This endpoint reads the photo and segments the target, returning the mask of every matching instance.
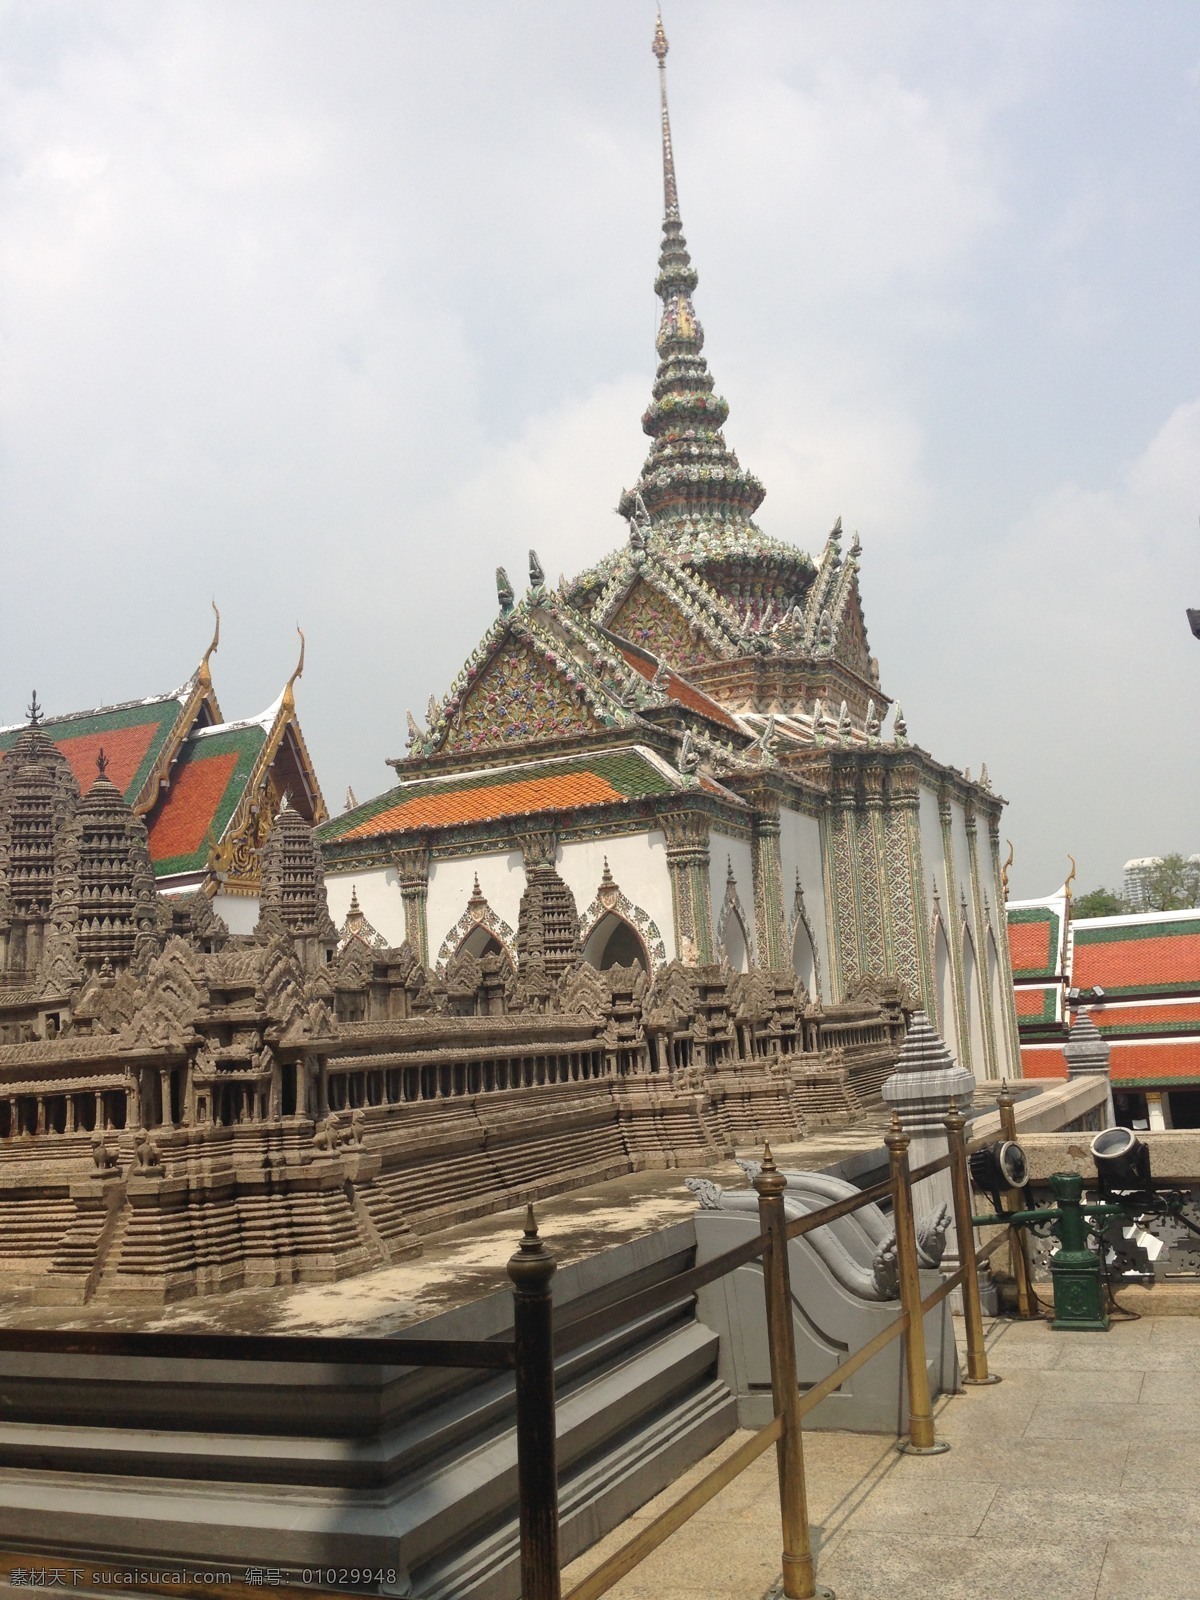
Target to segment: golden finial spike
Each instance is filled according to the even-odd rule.
[[[287,704],[294,704],[294,686],[297,680],[302,676],[305,662],[305,635],[297,623],[296,630],[300,638],[300,652],[297,664],[285,687],[284,699]]]
[[[531,1239],[538,1237],[538,1229],[533,1205],[531,1201],[527,1206],[524,1230],[525,1237]]]
[[[662,113],[662,133],[665,218],[679,220],[679,210],[667,97],[665,70],[665,62],[669,47],[663,26],[661,10],[658,10],[652,50],[658,61],[660,76],[660,90]]]
[[[762,1166],[764,1170],[775,1171],[775,1164],[769,1141],[764,1141],[764,1146]]]
[[[215,623],[213,637],[202,659],[201,668],[201,674],[208,676],[210,671],[210,659],[212,654],[216,652],[219,646],[220,620],[219,610],[213,598],[211,605],[214,613]]]

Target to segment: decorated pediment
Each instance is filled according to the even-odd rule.
[[[861,677],[869,681],[871,677],[871,663],[864,620],[857,585],[853,583],[846,594],[842,612],[836,623],[834,651],[834,658]]]
[[[526,642],[510,637],[502,642],[449,718],[443,748],[450,750],[485,750],[511,743],[522,744],[541,739],[570,737],[597,731],[600,725],[579,688],[568,681],[567,675]]]
[[[703,632],[666,596],[640,577],[606,623],[609,630],[665,659],[673,666],[682,668],[706,665],[722,659],[720,652],[705,638]]]

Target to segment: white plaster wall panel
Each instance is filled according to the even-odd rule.
[[[749,841],[732,838],[714,831],[710,835],[710,883],[712,903],[712,923],[714,942],[718,936],[718,924],[725,897],[729,866],[731,861],[749,941],[754,945],[756,937],[753,884],[752,847]],[[755,945],[755,957],[759,954]]]
[[[920,791],[919,816],[922,858],[925,880],[923,891],[925,924],[928,928],[932,907],[932,895],[935,884],[940,895],[944,915],[946,890],[941,830],[937,795],[923,786]]]
[[[790,931],[794,907],[797,872],[804,892],[805,905],[821,967],[823,986],[828,987],[829,959],[820,819],[781,807],[780,817],[781,831],[780,840],[783,880],[782,888],[785,917]]]
[[[212,901],[214,911],[223,919],[231,934],[238,935],[252,934],[258,921],[260,909],[258,897],[244,897],[218,893]]]
[[[578,911],[581,917],[598,893],[606,857],[611,874],[628,900],[645,911],[658,928],[669,960],[676,956],[671,892],[664,833],[657,829],[641,833],[595,840],[572,841],[561,846],[557,863],[558,871],[575,896]]]
[[[516,933],[520,902],[525,886],[523,859],[520,850],[507,850],[463,859],[433,860],[430,871],[426,916],[430,962],[435,964],[442,942],[466,910],[477,874],[481,891],[495,914]]]
[[[403,943],[406,933],[402,898],[394,868],[380,866],[368,869],[360,869],[336,875],[326,872],[326,889],[330,915],[336,928],[341,928],[348,914],[352,893],[357,892],[360,909],[374,928],[390,945],[397,946]]]

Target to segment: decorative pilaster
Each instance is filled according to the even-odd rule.
[[[919,787],[914,769],[904,766],[891,769],[886,802],[878,823],[883,834],[884,880],[886,886],[892,971],[904,982],[914,1000],[927,1009],[932,1002],[924,910],[920,900],[922,876],[919,848]]]
[[[942,840],[944,876],[947,912],[945,921],[950,958],[955,1012],[955,1032],[959,1058],[969,1071],[972,1065],[969,1020],[963,971],[961,932],[954,927],[954,909],[957,898],[957,889],[952,836],[952,807],[948,796],[944,792],[939,795],[938,806]]]
[[[777,808],[756,811],[753,826],[753,886],[758,956],[760,963],[775,971],[790,971],[791,961],[783,899],[780,815]]]
[[[1008,1076],[1022,1076],[1022,1062],[1015,1008],[1013,978],[1007,924],[1007,894],[1006,871],[1000,861],[999,813],[995,812],[988,815],[989,844],[995,888],[995,901],[999,926],[998,953],[1000,964],[1000,991],[1004,999],[1003,1031],[1008,1062]]]
[[[423,840],[422,843],[396,851],[393,857],[403,902],[406,941],[422,966],[429,965],[429,947],[427,921],[428,887],[431,853]]]
[[[662,824],[666,840],[666,855],[671,884],[676,948],[684,962],[707,964],[715,960],[710,883],[709,820],[701,812],[664,816]]]
[[[977,967],[982,1005],[984,1049],[986,1058],[984,1076],[994,1080],[1000,1076],[996,1046],[992,985],[990,981],[989,953],[983,936],[991,927],[985,911],[982,883],[980,879],[977,840],[977,824],[974,806],[968,802],[965,808],[965,819],[971,879],[971,896],[979,948],[977,952]]]
[[[848,983],[863,970],[856,915],[857,887],[855,853],[855,774],[853,766],[835,766],[832,771],[833,792],[830,811],[831,901],[837,974],[834,998],[844,993]]]
[[[864,970],[882,975],[893,966],[890,921],[884,887],[885,880],[882,817],[884,771],[881,765],[862,764],[859,771],[863,792],[863,809],[856,818],[858,876],[861,908],[861,941]]]

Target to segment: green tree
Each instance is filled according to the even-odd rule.
[[[1104,887],[1099,887],[1073,899],[1071,909],[1072,918],[1093,918],[1120,915],[1128,912],[1130,907],[1123,897],[1114,891]]]
[[[1186,859],[1180,853],[1172,853],[1164,856],[1146,870],[1144,879],[1145,889],[1145,909],[1164,911],[1192,908],[1200,902],[1200,864]]]

